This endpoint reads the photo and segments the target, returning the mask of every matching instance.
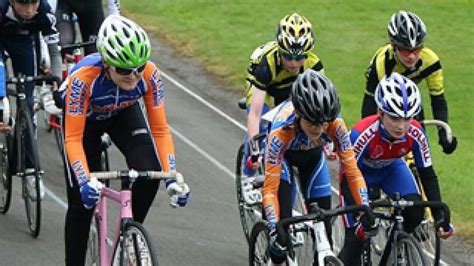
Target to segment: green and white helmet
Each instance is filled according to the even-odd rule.
[[[134,68],[144,65],[149,59],[151,55],[151,50],[149,38],[143,28],[131,20],[119,15],[109,15],[103,22],[98,33],[97,48],[105,63],[112,66],[126,68]]]

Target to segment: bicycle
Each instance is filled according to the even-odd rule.
[[[98,172],[91,173],[91,178],[95,178],[99,180],[104,180],[121,179],[121,190],[117,191],[109,187],[104,186],[94,216],[96,230],[91,232],[93,236],[93,240],[88,242],[87,260],[93,265],[158,265],[158,261],[156,251],[149,235],[143,225],[133,220],[131,206],[130,202],[132,201],[131,186],[135,181],[139,180],[160,179],[176,179],[177,183],[181,184],[184,182],[181,174],[176,172],[142,171],[126,170],[120,171]],[[112,245],[112,257],[109,256],[108,242],[107,231],[108,233],[107,208],[107,198],[120,204],[120,211],[117,218],[116,228],[114,238]]]
[[[437,231],[435,222],[430,209],[425,207],[424,218],[420,225],[415,229],[414,236],[419,240],[421,245],[427,256],[427,260],[429,261],[430,265],[439,265],[440,261],[441,245],[441,241],[439,235]],[[413,174],[417,183],[420,188],[422,199],[426,201],[427,200],[426,195],[423,188],[420,177],[416,167],[414,158],[412,153],[409,153],[404,159],[409,168]],[[452,131],[450,127],[447,123],[439,120],[425,120],[420,123],[425,126],[435,126],[443,128],[446,132],[448,142],[451,142],[452,138]]]
[[[34,127],[30,109],[27,104],[26,93],[26,84],[32,82],[55,82],[59,83],[59,78],[52,76],[39,76],[33,77],[20,74],[16,77],[9,78],[6,83],[16,85],[16,90],[8,88],[7,95],[17,98],[15,123],[13,133],[4,134],[3,142],[1,146],[2,156],[1,160],[2,174],[2,186],[0,186],[0,192],[2,200],[0,208],[0,212],[4,214],[9,210],[11,200],[12,188],[12,176],[15,175],[22,179],[22,198],[24,199],[29,231],[32,236],[36,238],[39,235],[41,223],[41,200],[40,181],[44,173],[41,168],[38,153]],[[16,164],[16,170],[11,169],[12,158]],[[33,180],[27,179],[34,176]]]
[[[388,239],[382,253],[380,260],[380,265],[431,265],[428,261],[425,255],[426,251],[422,248],[418,239],[404,231],[403,226],[403,220],[402,211],[408,207],[417,207],[441,209],[445,216],[446,220],[450,221],[450,212],[448,207],[445,203],[437,201],[419,201],[417,202],[401,199],[399,193],[395,193],[392,199],[383,199],[375,201],[369,204],[373,208],[390,208],[392,211],[385,210],[381,211],[373,210],[374,215],[380,222],[385,221],[389,222],[388,230],[381,230],[378,234],[384,234]],[[363,254],[361,258],[363,265],[371,265],[371,257],[372,245],[367,244],[371,242],[365,241]]]
[[[368,218],[373,221],[372,211],[369,207],[364,205],[356,206],[356,205],[326,210],[319,208],[316,204],[312,204],[310,214],[286,218],[279,221],[276,226],[277,236],[277,240],[282,246],[287,247],[285,251],[287,256],[286,265],[312,265],[314,259],[313,255],[317,252],[317,257],[318,265],[335,265],[333,266],[343,265],[332,250],[331,245],[328,239],[323,220],[338,216],[342,214],[360,212],[366,213]],[[252,231],[249,252],[249,265],[270,265],[271,260],[268,251],[269,239],[270,241],[269,230],[265,221],[261,221],[256,224]],[[293,239],[297,232],[302,232],[305,234],[309,234],[312,240],[311,243],[299,243]],[[312,254],[297,254],[302,245],[310,245]],[[308,258],[302,258],[303,255]]]

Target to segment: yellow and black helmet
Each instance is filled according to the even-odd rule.
[[[280,22],[277,35],[276,40],[280,49],[281,49],[285,52],[296,55],[303,54],[308,52],[314,47],[315,40],[311,23],[304,17],[294,12],[293,14],[285,16]]]

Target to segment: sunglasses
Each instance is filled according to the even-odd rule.
[[[281,49],[279,51],[283,58],[289,61],[293,60],[297,61],[301,61],[302,60],[307,59],[308,56],[307,53],[297,54],[293,54],[285,51]]]
[[[423,47],[421,47],[413,49],[408,49],[396,47],[396,48],[402,56],[407,57],[412,54],[415,54],[413,55],[418,56],[420,53]]]
[[[120,67],[110,66],[116,73],[123,76],[127,76],[133,74],[131,73],[137,74],[141,74],[144,70],[146,66],[146,64],[143,65],[135,68],[124,68]]]

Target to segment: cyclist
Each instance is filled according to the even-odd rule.
[[[421,80],[426,79],[430,94],[433,117],[448,123],[448,112],[447,103],[444,95],[443,72],[439,58],[432,50],[424,46],[424,42],[427,35],[427,30],[424,23],[416,14],[401,10],[391,16],[388,26],[388,35],[390,43],[378,49],[372,59],[366,72],[367,84],[362,106],[362,118],[375,114],[377,107],[374,98],[374,92],[380,80],[385,76],[389,76],[394,72],[402,74],[418,84]],[[447,140],[446,133],[442,128],[438,128],[439,143],[442,147],[444,153],[449,154],[453,152],[457,146],[457,140],[454,136],[452,143]],[[420,121],[424,120],[424,114],[422,110],[416,119]]]
[[[338,95],[332,82],[321,73],[308,68],[299,75],[293,85],[290,98],[275,108],[278,110],[273,119],[266,142],[265,155],[265,176],[263,188],[263,207],[270,231],[271,239],[269,250],[273,263],[282,263],[286,257],[276,239],[275,227],[277,220],[292,216],[292,185],[295,181],[292,175],[292,166],[296,167],[299,173],[303,195],[308,205],[313,202],[317,202],[319,207],[330,210],[331,204],[331,193],[329,173],[322,151],[318,147],[330,141],[335,143],[336,150],[342,164],[341,168],[346,175],[357,204],[368,204],[367,193],[365,182],[356,164],[353,150],[345,124],[339,114],[340,106]],[[330,235],[330,225],[326,224],[327,231]]]
[[[100,142],[103,133],[108,133],[114,143],[125,156],[128,167],[137,170],[161,170],[168,171],[176,169],[174,145],[165,114],[163,85],[159,69],[149,60],[151,53],[151,46],[147,35],[141,27],[129,19],[116,15],[111,15],[105,19],[99,31],[97,46],[99,53],[94,53],[86,57],[76,65],[62,86],[63,92],[65,145],[70,172],[66,179],[68,200],[68,208],[66,216],[65,235],[66,265],[83,265],[93,208],[97,204],[102,186],[100,182],[88,179],[90,171],[100,171]],[[159,181],[153,180],[135,183],[132,188],[133,198],[132,206],[134,219],[139,222],[143,222],[159,187]],[[174,205],[185,206],[190,195],[190,191],[188,185],[180,186],[170,179],[165,185]],[[146,119],[138,101],[143,98],[146,108]]]
[[[432,164],[430,148],[427,136],[419,122],[413,119],[421,110],[421,97],[417,85],[409,79],[397,73],[392,73],[389,77],[385,77],[379,82],[374,95],[378,110],[377,114],[363,119],[356,123],[350,135],[359,168],[364,176],[369,190],[375,186],[380,187],[388,196],[392,196],[397,191],[401,197],[411,201],[422,201],[418,186],[414,177],[402,158],[409,152],[413,152],[419,174],[428,200],[440,201],[441,197],[437,177]],[[346,227],[345,244],[339,256],[346,264],[355,265],[354,258],[359,258],[363,247],[362,236],[355,237],[360,228],[355,228],[353,217],[347,216],[344,220]],[[423,218],[424,208],[407,208],[404,212],[404,229],[411,233]],[[441,237],[448,238],[454,231],[452,225],[445,221],[442,212],[433,211],[435,221],[443,221],[443,225],[440,229]],[[347,188],[347,182],[341,181],[341,198],[342,204],[353,205],[353,199]]]
[[[61,59],[57,43],[59,39],[55,24],[54,16],[51,11],[50,7],[46,1],[38,0],[0,0],[0,119],[2,133],[11,129],[8,125],[10,119],[8,97],[6,97],[6,86],[5,79],[6,75],[5,60],[4,56],[6,52],[11,59],[14,75],[21,73],[30,76],[36,76],[39,69],[40,48],[39,44],[40,34],[41,33],[48,47],[51,65],[50,73],[59,77],[61,69]],[[26,85],[26,94],[28,106],[33,110],[33,96],[34,84],[30,83]],[[35,178],[28,178],[28,185],[29,191],[34,191],[35,183]],[[34,164],[29,158],[27,161],[27,168],[32,168]],[[41,197],[44,197],[44,191],[42,179],[40,185]],[[15,162],[11,162],[11,169],[15,169]]]
[[[248,175],[253,175],[254,170],[250,169],[257,167],[255,156],[249,157],[250,152],[248,148],[252,146],[255,154],[258,145],[251,143],[251,139],[260,132],[260,117],[270,109],[272,97],[275,106],[279,104],[288,98],[291,90],[291,85],[298,75],[306,69],[313,69],[317,71],[323,71],[323,65],[319,58],[311,51],[314,46],[315,39],[312,25],[306,18],[296,13],[284,17],[279,23],[277,35],[275,41],[271,41],[259,47],[253,52],[251,56],[246,78],[247,85],[246,94],[246,102],[248,113],[247,121],[248,139],[250,140],[245,150],[245,158],[251,158],[254,166],[245,165],[244,170]]]

